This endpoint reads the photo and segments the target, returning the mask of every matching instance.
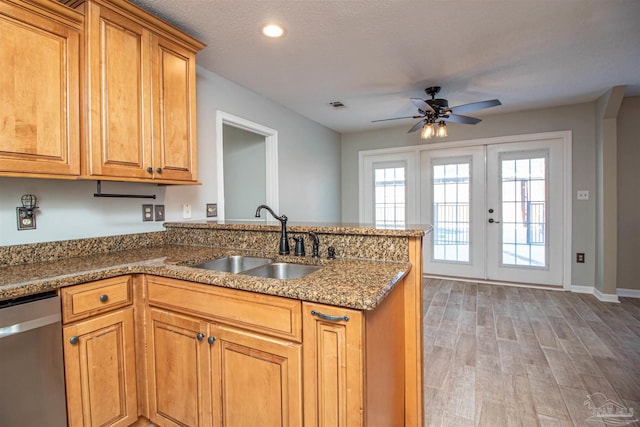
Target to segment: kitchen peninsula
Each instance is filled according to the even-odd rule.
[[[277,254],[280,226],[261,223],[225,223],[203,222],[167,223],[165,232],[161,232],[6,247],[0,247],[0,300],[57,289],[62,296],[69,425],[79,425],[88,421],[125,426],[147,418],[158,425],[221,425],[250,420],[252,416],[290,426],[378,426],[422,426],[422,401],[421,240],[430,227],[410,227],[400,230],[357,225],[289,224],[289,237],[304,238],[311,247],[310,230],[319,236],[319,257]],[[279,262],[314,265],[321,268],[303,277],[285,280],[195,268],[195,264],[232,255],[263,257]],[[103,366],[122,373],[113,384],[104,384],[104,391],[120,397],[107,406],[88,401],[86,387],[92,374],[86,358],[98,336],[106,336],[111,327],[115,332],[108,342],[123,352]],[[336,259],[327,259],[328,247],[334,247]],[[108,349],[104,357],[115,355],[118,349]],[[250,402],[256,398],[261,400],[260,409]]]

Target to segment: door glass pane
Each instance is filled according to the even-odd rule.
[[[374,193],[375,197],[374,204],[374,220],[377,227],[384,228],[396,228],[405,226],[406,216],[405,210],[406,202],[405,193],[406,183],[404,166],[396,167],[383,167],[374,169]]]
[[[502,265],[538,267],[544,268],[547,264],[546,253],[546,156],[528,158],[506,159],[501,159],[501,187],[502,213],[501,234],[502,238],[501,261]]]
[[[470,227],[470,176],[471,168],[470,161],[458,161],[444,164],[433,164],[432,170],[433,218],[433,260],[468,263],[470,259],[470,243],[469,239]]]

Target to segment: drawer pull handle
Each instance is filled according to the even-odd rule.
[[[109,298],[107,294],[102,294],[104,295],[100,295],[99,300],[100,298],[100,301],[104,303],[108,301]]]
[[[320,312],[318,312],[312,309],[311,314],[314,316],[316,316],[323,320],[330,321],[343,321],[347,322],[351,319],[347,316],[338,316],[326,315]]]
[[[196,336],[196,337],[198,341],[202,341],[204,339],[205,335],[206,334],[200,333],[199,332]]]
[[[217,339],[213,336],[210,336],[208,339],[208,343],[211,345],[213,345],[216,340]]]
[[[69,341],[71,343],[69,344],[74,344],[74,345],[78,343],[79,341],[79,337],[77,336],[72,336]]]

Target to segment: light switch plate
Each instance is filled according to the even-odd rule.
[[[154,205],[154,211],[155,221],[164,221],[165,219],[165,209],[164,205]]]
[[[217,217],[217,203],[213,203],[211,204],[206,204],[206,217]]]

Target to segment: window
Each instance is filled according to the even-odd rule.
[[[386,228],[394,228],[406,226],[406,167],[403,163],[397,165],[387,165],[383,166],[379,165],[374,166],[374,221],[377,227]]]

